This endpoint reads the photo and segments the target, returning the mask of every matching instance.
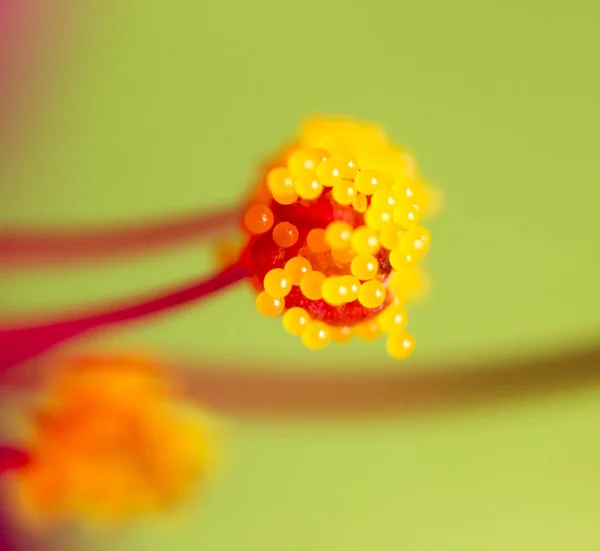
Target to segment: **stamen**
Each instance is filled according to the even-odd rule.
[[[115,308],[104,308],[94,312],[48,323],[36,324],[24,327],[0,329],[0,373],[16,365],[32,358],[68,340],[104,326],[131,321],[159,313],[192,302],[199,301],[235,284],[249,276],[249,271],[238,263],[214,275],[170,292],[161,293],[156,297],[138,300]]]

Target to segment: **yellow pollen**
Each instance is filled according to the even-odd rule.
[[[308,246],[313,252],[318,253],[322,253],[327,252],[330,248],[325,237],[325,230],[318,228],[312,230],[308,233],[306,241]]]
[[[399,247],[399,240],[403,232],[401,227],[396,224],[391,224],[386,227],[382,229],[379,235],[379,240],[382,246],[390,251]]]
[[[331,339],[336,343],[340,344],[348,342],[352,339],[353,335],[353,331],[352,327],[346,326],[340,327],[330,327]]]
[[[298,178],[295,184],[295,189],[298,195],[302,198],[308,200],[313,200],[319,197],[323,190],[323,185],[313,176],[302,176]]]
[[[298,256],[297,257],[291,258],[286,264],[284,268],[293,286],[294,285],[299,285],[304,275],[311,271],[312,269],[311,263],[306,259],[302,257]]]
[[[355,185],[358,191],[366,195],[371,195],[381,188],[391,187],[392,183],[393,183],[390,177],[386,174],[382,172],[374,170],[361,170],[356,176],[355,181]]]
[[[256,306],[259,313],[268,317],[274,317],[279,315],[283,312],[285,303],[283,298],[276,298],[270,295],[265,291],[258,293],[256,300]]]
[[[278,167],[271,170],[267,175],[267,187],[273,196],[285,196],[292,193],[295,193],[294,188],[294,181],[289,172],[285,167]]]
[[[365,213],[365,224],[370,228],[377,230],[383,230],[388,224],[392,223],[393,217],[393,212],[390,210],[383,210],[373,207],[369,207]]]
[[[407,316],[402,306],[398,305],[391,305],[382,312],[378,317],[379,324],[383,332],[392,335],[397,335],[403,333],[407,323]]]
[[[330,329],[328,325],[319,321],[316,321],[309,323],[302,333],[301,338],[306,347],[313,350],[320,349],[327,345],[331,337]]]
[[[356,198],[356,190],[354,184],[351,180],[342,180],[334,184],[332,191],[332,197],[338,204],[346,206],[352,205]]]
[[[390,356],[396,359],[406,359],[411,355],[414,349],[414,341],[413,336],[407,333],[404,333],[399,335],[392,335],[388,337],[386,344],[386,348]]]
[[[291,176],[312,176],[318,166],[322,161],[324,156],[322,151],[314,150],[297,150],[292,153],[288,159],[288,166]]]
[[[352,260],[351,269],[352,274],[357,278],[364,281],[374,278],[378,272],[379,268],[377,259],[372,255],[364,253],[357,256]]]
[[[244,219],[245,226],[248,230],[250,232],[254,234],[261,234],[270,230],[274,222],[274,217],[270,208],[263,204],[255,204],[248,208],[245,214]]]
[[[318,271],[311,271],[304,275],[300,284],[300,289],[304,296],[310,300],[318,300],[322,298],[322,287],[327,277],[322,273]]]
[[[383,304],[386,296],[386,290],[382,283],[375,280],[370,280],[363,283],[360,289],[358,299],[361,304],[362,305],[367,308],[375,308]]]
[[[299,234],[297,227],[289,222],[281,222],[273,228],[272,236],[276,244],[283,248],[287,248],[296,244]]]
[[[421,226],[415,226],[407,230],[400,239],[399,250],[406,256],[421,258],[427,253],[430,245],[430,234],[428,230]]]
[[[282,298],[288,295],[291,290],[292,286],[290,279],[284,269],[276,268],[271,270],[265,275],[263,283],[264,289],[270,296],[277,298]]]
[[[297,307],[293,307],[285,312],[282,320],[284,328],[292,335],[301,335],[310,322],[309,314],[303,308]]]
[[[345,284],[343,278],[338,276],[334,276],[326,279],[322,287],[322,298],[329,304],[333,306],[339,306],[347,302],[348,302],[349,290]]]
[[[377,232],[373,229],[365,226],[361,226],[354,231],[351,238],[352,248],[357,254],[375,254],[380,250],[381,246],[378,237]]]
[[[376,318],[359,324],[354,328],[354,331],[357,336],[363,340],[368,342],[376,340],[381,336],[381,330]]]
[[[392,190],[388,189],[380,189],[374,193],[372,197],[371,204],[374,208],[382,210],[388,210],[396,205],[397,202],[396,195]]]
[[[352,202],[353,209],[357,212],[363,213],[367,210],[368,206],[368,201],[366,195],[357,192]]]
[[[325,230],[325,239],[327,243],[332,249],[347,250],[350,246],[350,242],[353,230],[353,229],[348,223],[341,221],[332,221]]]
[[[331,254],[333,259],[338,263],[344,265],[350,264],[352,260],[357,255],[350,249],[332,249]]]
[[[409,228],[416,225],[419,221],[420,217],[420,209],[415,205],[405,201],[403,201],[394,208],[393,215],[393,221],[404,228]]]

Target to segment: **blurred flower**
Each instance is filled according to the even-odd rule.
[[[185,404],[157,365],[144,359],[121,357],[100,357],[77,360],[60,373],[43,398],[25,413],[31,428],[26,447],[31,460],[14,472],[13,483],[19,506],[29,520],[38,521],[64,520],[71,518],[97,521],[118,520],[175,506],[187,498],[198,484],[206,480],[215,467],[216,453],[216,432],[212,421],[207,414]]]

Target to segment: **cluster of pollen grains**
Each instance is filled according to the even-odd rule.
[[[405,302],[417,293],[421,274],[418,265],[430,247],[430,234],[420,221],[431,209],[435,195],[417,174],[414,162],[405,151],[389,143],[380,129],[348,120],[316,120],[308,123],[302,130],[298,139],[272,164],[259,185],[259,190],[245,212],[242,225],[250,237],[242,259],[254,273],[253,283],[258,292],[256,303],[258,311],[265,316],[282,316],[284,328],[311,349],[320,349],[331,341],[339,343],[347,342],[355,336],[368,341],[387,335],[387,352],[394,358],[407,358],[415,348],[413,338],[406,330]]]

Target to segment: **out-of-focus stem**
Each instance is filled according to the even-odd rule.
[[[410,416],[560,393],[600,383],[600,347],[578,349],[568,352],[543,355],[531,359],[491,360],[476,362],[458,362],[454,365],[441,365],[437,368],[425,366],[417,370],[377,370],[373,365],[365,366],[357,364],[354,373],[331,372],[331,366],[323,366],[327,371],[320,371],[318,364],[303,368],[286,363],[285,368],[266,371],[245,366],[244,370],[237,370],[231,366],[209,364],[203,359],[201,366],[178,367],[175,374],[182,379],[182,386],[194,399],[223,413],[254,417],[349,417],[388,414]]]
[[[248,277],[249,273],[245,267],[235,264],[209,277],[175,289],[113,307],[96,308],[90,313],[71,316],[45,323],[38,323],[23,327],[0,328],[0,373],[20,363],[30,359],[66,341],[96,329],[119,323],[131,321],[149,316],[206,298]]]
[[[111,229],[90,229],[76,228],[24,230],[17,230],[0,232],[0,271],[26,267],[38,267],[42,265],[72,262],[95,261],[114,257],[129,256],[150,252],[196,240],[205,240],[219,234],[234,229],[239,217],[239,207],[229,207],[172,219]]]

